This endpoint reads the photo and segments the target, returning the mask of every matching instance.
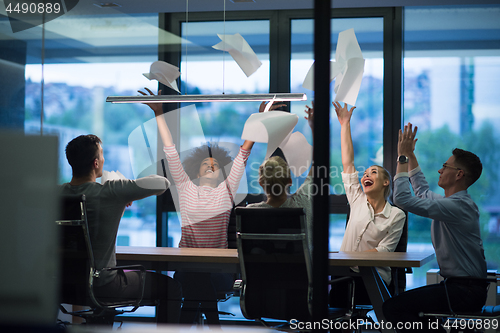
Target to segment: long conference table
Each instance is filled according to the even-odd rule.
[[[116,253],[118,265],[141,264],[148,270],[173,271],[180,269],[185,270],[215,272],[239,272],[239,262],[237,249],[188,248],[158,247],[139,247],[117,246]],[[328,260],[331,274],[344,274],[350,270],[346,268],[357,266],[367,289],[379,323],[386,321],[382,311],[382,303],[391,296],[375,267],[420,267],[434,259],[434,253],[410,252],[330,252]],[[386,326],[381,328],[383,332],[394,332]]]

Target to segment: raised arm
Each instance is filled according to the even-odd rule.
[[[342,162],[344,173],[353,173],[356,171],[354,163],[354,152],[351,134],[350,122],[353,111],[356,107],[354,106],[348,111],[348,106],[345,102],[343,108],[339,102],[333,102],[338,119],[341,126],[341,148]]]
[[[163,116],[163,109],[161,103],[144,103],[147,105],[154,111],[156,118],[158,129],[164,146],[173,146],[174,144],[171,133],[165,120]],[[150,95],[155,95],[149,88],[145,88]],[[137,91],[143,95],[148,95],[141,91]],[[159,90],[158,94],[161,95],[161,90]]]

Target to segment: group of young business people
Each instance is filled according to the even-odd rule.
[[[480,177],[482,167],[479,158],[472,153],[457,148],[440,170],[439,184],[445,191],[444,197],[431,192],[419,167],[414,153],[417,128],[408,123],[400,132],[398,143],[398,165],[394,188],[394,201],[398,208],[387,202],[391,192],[391,176],[383,167],[375,165],[367,168],[360,180],[354,164],[354,151],[351,136],[350,123],[354,108],[333,102],[341,127],[342,179],[351,209],[349,220],[340,251],[394,251],[402,232],[405,221],[404,210],[433,219],[431,234],[442,277],[486,277],[486,263],[479,230],[479,210],[466,190]],[[182,223],[180,247],[204,247],[227,248],[227,226],[235,194],[244,171],[246,162],[254,143],[248,140],[243,143],[226,178],[223,167],[232,160],[218,145],[210,144],[198,148],[184,163],[180,161],[160,104],[148,104],[155,114],[170,172],[179,192],[180,211]],[[88,199],[89,229],[98,268],[116,265],[114,249],[119,222],[126,206],[133,201],[152,195],[159,195],[169,187],[170,183],[165,177],[151,176],[135,180],[117,180],[99,184],[94,181],[102,175],[104,159],[100,139],[90,134],[73,139],[66,148],[66,154],[73,171],[72,181],[61,186],[63,194],[85,193]],[[233,281],[227,276],[214,274],[193,276],[186,272],[177,272],[173,279],[163,274],[148,272],[144,300],[158,300],[158,322],[191,323],[200,309],[205,313],[210,324],[218,324],[217,304],[214,300],[214,292],[227,289]],[[252,206],[269,207],[303,207],[306,212],[308,230],[312,231],[312,167],[303,185],[292,196],[288,192],[291,181],[289,165],[280,157],[271,157],[259,167],[259,182],[267,196],[266,200]],[[448,306],[442,285],[420,287],[388,300],[383,307],[386,318],[391,322],[424,321],[417,314],[423,311],[437,311]],[[486,298],[486,286],[471,279],[455,283],[449,288],[454,306],[458,311],[480,309]],[[135,272],[118,272],[114,276],[103,275],[97,280],[97,294],[103,297],[122,298],[137,292],[138,280]],[[312,130],[314,108],[306,107],[306,117]],[[380,267],[378,271],[385,282],[390,283],[388,268]],[[408,178],[415,192],[412,197]],[[264,111],[265,103],[261,103],[260,111]],[[333,292],[331,300],[337,299]],[[309,231],[309,245],[312,245]],[[473,295],[472,302],[467,295]],[[279,104],[270,109],[283,106]]]

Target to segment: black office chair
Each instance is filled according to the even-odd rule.
[[[242,279],[235,284],[241,289],[240,304],[243,315],[248,319],[252,319],[266,324],[261,318],[284,320],[298,319],[306,321],[311,319],[311,292],[312,284],[311,259],[306,239],[305,214],[303,208],[236,208],[237,238],[238,255],[242,274]]]
[[[497,280],[496,278],[482,278],[460,277],[452,277],[444,280],[444,284],[448,303],[448,310],[441,313],[420,313],[420,317],[426,317],[441,318],[443,323],[447,325],[452,331],[475,331],[476,327],[480,331],[492,329],[495,331],[498,326],[498,319],[500,319],[500,305],[492,306],[494,305],[484,306],[480,312],[457,312],[452,307],[448,293],[447,284],[455,280],[463,279],[468,280],[472,279],[481,282],[488,283],[488,289],[492,282],[496,288]],[[490,326],[486,328],[485,323]],[[478,321],[477,325],[474,321]]]
[[[62,196],[61,217],[56,222],[58,226],[60,237],[59,251],[60,255],[60,309],[62,313],[83,318],[87,324],[113,325],[115,316],[127,312],[133,312],[138,308],[143,296],[145,273],[144,266],[136,265],[97,269],[95,265],[94,258],[89,236],[85,195]],[[107,300],[102,302],[94,293],[94,281],[103,271],[118,270],[116,269],[141,270],[142,292],[136,299],[124,300],[114,302]],[[70,311],[65,308],[63,304],[76,305],[82,307],[88,307],[90,309]],[[130,310],[120,309],[124,307],[134,307]]]
[[[393,297],[405,291],[406,289],[406,274],[410,274],[414,272],[411,267],[391,267],[391,282],[388,289]],[[408,212],[404,211],[406,216],[405,219],[402,233],[399,241],[396,247],[394,252],[407,252],[408,238]]]
[[[262,196],[249,195],[241,202],[234,206],[231,210],[230,217],[228,225],[227,233],[228,249],[237,249],[236,234],[236,220],[235,207],[245,207],[248,201],[248,198],[250,198],[251,202],[256,202],[255,200],[263,201]],[[232,289],[217,291],[217,303],[222,303],[226,302],[235,296],[240,296],[240,289],[234,289],[232,285],[231,288]],[[204,324],[203,316],[203,312],[198,310],[197,324],[202,325]],[[229,316],[235,317],[235,313],[225,311],[218,310],[218,315]],[[239,274],[234,273],[233,276],[235,281],[240,278]]]
[[[229,249],[237,249],[237,240],[236,236],[237,232],[236,227],[236,215],[235,210],[238,206],[242,208],[251,203],[255,203],[265,201],[267,197],[263,194],[248,194],[243,201],[238,204],[231,210],[230,219],[228,225],[228,230],[227,234],[228,246]],[[217,299],[219,303],[228,301],[231,298],[235,296],[237,297],[240,296],[240,289],[233,289],[225,291],[218,292]],[[228,312],[219,310],[219,315],[235,316],[235,314]],[[234,274],[234,281],[240,279],[240,274]]]

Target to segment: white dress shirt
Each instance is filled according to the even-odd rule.
[[[350,207],[350,214],[349,219],[343,239],[340,251],[353,251],[360,252],[375,249],[379,252],[393,252],[398,244],[403,230],[405,219],[405,213],[400,209],[390,205],[387,201],[383,210],[376,214],[362,189],[357,172],[349,174],[342,173],[342,180],[344,184],[346,194]],[[378,267],[377,269],[385,282],[389,284],[391,280],[390,267]]]

